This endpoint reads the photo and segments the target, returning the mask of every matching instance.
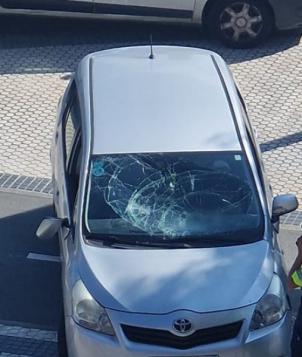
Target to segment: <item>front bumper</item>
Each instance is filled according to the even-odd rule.
[[[179,350],[150,345],[134,343],[126,340],[126,337],[117,332],[117,337],[111,337],[107,336],[87,330],[77,325],[72,318],[66,318],[66,332],[69,357],[179,357],[186,357],[184,356],[196,357],[290,357],[291,321],[290,312],[281,321],[269,327],[253,332],[247,332],[247,324],[245,323],[238,337],[234,339],[208,345],[201,346],[187,350]]]

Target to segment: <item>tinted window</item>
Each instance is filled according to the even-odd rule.
[[[154,242],[171,243],[179,241],[185,241],[198,244],[205,242],[217,245],[230,242],[244,243],[256,241],[263,238],[263,216],[254,184],[248,165],[243,155],[239,152],[204,152],[202,153],[128,154],[95,156],[92,160],[90,172],[90,186],[88,192],[88,200],[86,218],[87,228],[90,233],[101,238],[109,235],[123,236],[138,242]]]

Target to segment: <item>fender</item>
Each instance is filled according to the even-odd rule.
[[[201,24],[202,23],[203,11],[208,0],[195,0],[194,10],[193,15],[192,22],[197,24]]]

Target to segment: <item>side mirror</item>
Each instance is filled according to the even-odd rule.
[[[48,240],[54,237],[58,232],[61,227],[65,224],[66,224],[65,220],[57,218],[49,217],[44,219],[43,220],[40,224],[36,232],[36,235],[39,239],[44,240]]]
[[[278,221],[279,217],[283,215],[291,212],[296,210],[298,208],[299,204],[296,196],[292,194],[286,194],[282,195],[279,195],[275,197],[274,196],[272,214],[272,220],[274,224]]]

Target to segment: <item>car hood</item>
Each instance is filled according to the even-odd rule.
[[[174,249],[170,250],[156,249],[121,249],[103,248],[84,244],[81,249],[79,266],[81,278],[90,292],[99,303],[108,308],[128,312],[161,314],[179,310],[189,310],[199,312],[207,312],[234,309],[256,303],[263,296],[269,285],[273,274],[273,258],[268,242],[261,241],[256,243],[244,245],[227,247],[194,249]]]

